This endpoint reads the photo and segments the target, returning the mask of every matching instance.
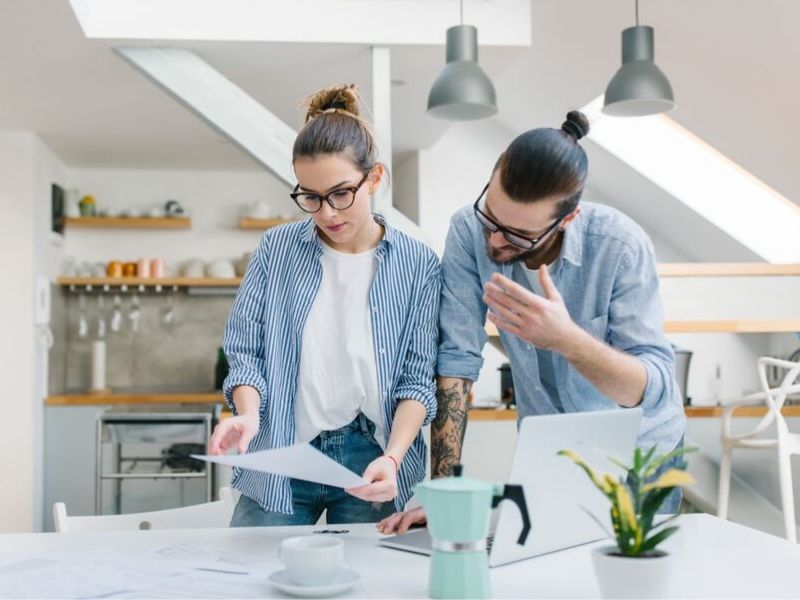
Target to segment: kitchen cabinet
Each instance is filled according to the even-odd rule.
[[[88,406],[45,406],[44,417],[44,531],[54,531],[52,509],[54,502],[65,502],[69,514],[84,515],[94,514],[95,440],[96,418],[111,407],[107,405],[90,405]]]

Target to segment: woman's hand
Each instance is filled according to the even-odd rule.
[[[356,497],[369,502],[382,502],[393,500],[398,494],[397,481],[397,470],[394,460],[388,456],[384,455],[379,457],[370,463],[364,472],[362,477],[370,484],[356,488],[350,488],[345,491]]]
[[[258,433],[260,426],[260,416],[256,413],[248,413],[228,418],[218,423],[213,432],[209,442],[209,453],[213,455],[225,453],[228,449],[236,447],[240,454],[246,453],[251,440]]]
[[[413,509],[402,512],[395,513],[379,522],[376,526],[377,530],[383,534],[388,534],[395,533],[399,535],[405,534],[411,526],[420,525],[424,525],[427,521],[423,507],[418,507]]]

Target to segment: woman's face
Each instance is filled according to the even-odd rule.
[[[341,153],[317,156],[313,158],[302,157],[295,160],[294,165],[300,192],[311,193],[323,197],[340,190],[341,194],[334,194],[333,198],[348,198],[344,188],[355,188],[364,178],[364,174],[353,163],[347,155]],[[370,173],[356,193],[353,203],[348,209],[336,210],[323,200],[320,210],[311,214],[315,223],[325,238],[337,245],[348,244],[369,228],[373,220],[371,212],[370,198],[376,187],[376,170]]]

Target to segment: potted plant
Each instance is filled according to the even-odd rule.
[[[631,466],[609,457],[610,461],[623,469],[625,474],[621,477],[596,471],[572,450],[563,450],[558,454],[569,458],[585,471],[593,483],[611,502],[610,512],[613,534],[593,515],[589,513],[616,542],[614,546],[599,547],[593,550],[593,564],[603,598],[652,598],[664,595],[671,571],[671,556],[657,547],[679,529],[672,522],[678,515],[660,519],[656,518],[660,507],[675,488],[690,485],[694,479],[685,471],[686,463],[668,469],[656,477],[659,468],[672,459],[694,449],[680,449],[659,456],[654,447],[645,453],[636,448]]]

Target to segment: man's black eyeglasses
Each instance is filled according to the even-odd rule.
[[[296,185],[293,191],[289,195],[302,211],[309,213],[313,213],[317,212],[321,209],[323,201],[327,202],[330,207],[336,210],[345,210],[351,207],[354,203],[356,194],[366,181],[371,171],[368,171],[356,186],[339,188],[324,195],[311,192],[301,192],[299,184]]]
[[[487,191],[489,183],[487,184],[473,205],[476,217],[487,232],[492,233],[500,232],[508,242],[518,248],[525,250],[531,250],[550,233],[566,218],[567,214],[560,216],[540,235],[536,238],[529,238],[514,232],[499,224],[484,212],[483,212],[479,206]]]

